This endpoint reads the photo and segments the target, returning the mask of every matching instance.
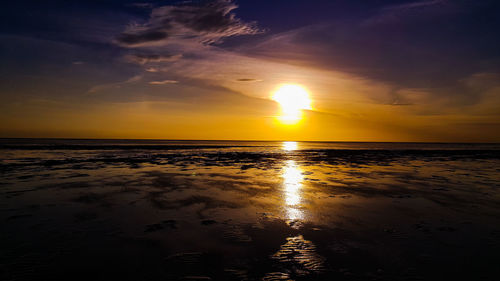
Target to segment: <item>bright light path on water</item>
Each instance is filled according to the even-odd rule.
[[[300,168],[294,160],[288,160],[283,168],[282,177],[283,177],[284,191],[283,189],[284,195],[285,207],[287,215],[287,218],[293,220],[302,219],[303,215],[299,205],[302,199],[301,196],[302,180],[303,182],[304,177]]]
[[[288,142],[283,142],[282,149],[283,147],[283,150],[289,151],[293,151],[298,149],[298,143],[296,142],[290,141],[286,141]]]

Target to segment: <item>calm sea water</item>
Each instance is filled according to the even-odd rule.
[[[133,148],[166,149],[183,148],[181,147],[196,148],[212,147],[223,148],[245,148],[246,150],[259,151],[262,149],[283,149],[285,145],[289,145],[293,144],[295,150],[327,149],[368,150],[500,150],[500,143],[438,143],[384,142],[315,142],[311,141],[305,142],[267,141],[227,141],[205,140],[135,140],[113,139],[0,139],[0,148],[35,149],[55,149],[59,148],[74,149],[97,149],[101,148],[106,149]]]
[[[0,139],[0,279],[5,280],[116,280],[445,280],[449,279],[498,280],[500,253],[500,144],[391,143],[207,141],[115,140]]]

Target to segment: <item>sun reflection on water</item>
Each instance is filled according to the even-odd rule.
[[[292,151],[297,150],[298,146],[298,143],[293,141],[285,141],[287,142],[283,142],[282,149],[288,151]]]
[[[288,160],[283,168],[283,173],[282,173],[284,188],[284,195],[285,207],[287,219],[294,220],[298,220],[303,218],[303,213],[300,209],[301,197],[302,182],[304,178],[301,170],[294,160]]]
[[[325,259],[316,252],[316,245],[311,241],[304,238],[304,235],[299,235],[286,238],[287,242],[281,246],[279,251],[272,255],[271,258],[281,263],[285,270],[267,273],[262,280],[292,280],[290,276],[306,276],[312,274],[318,274],[324,271],[325,268],[324,263]],[[289,226],[295,229],[300,230],[305,217],[302,207],[301,209],[304,176],[301,168],[295,160],[287,160],[282,168],[283,188],[283,203],[287,222]],[[288,143],[284,143],[285,150]]]

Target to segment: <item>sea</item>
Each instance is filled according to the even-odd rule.
[[[0,280],[467,280],[498,280],[500,273],[500,143],[416,143],[354,142],[145,140],[56,139],[0,139]]]

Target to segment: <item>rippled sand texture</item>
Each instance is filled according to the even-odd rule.
[[[384,144],[349,144],[267,143],[151,143],[129,145],[125,143],[95,143],[80,145],[72,143],[6,145],[0,146],[0,280],[449,280],[453,279],[498,280],[500,255],[500,152],[497,147],[426,145]]]

